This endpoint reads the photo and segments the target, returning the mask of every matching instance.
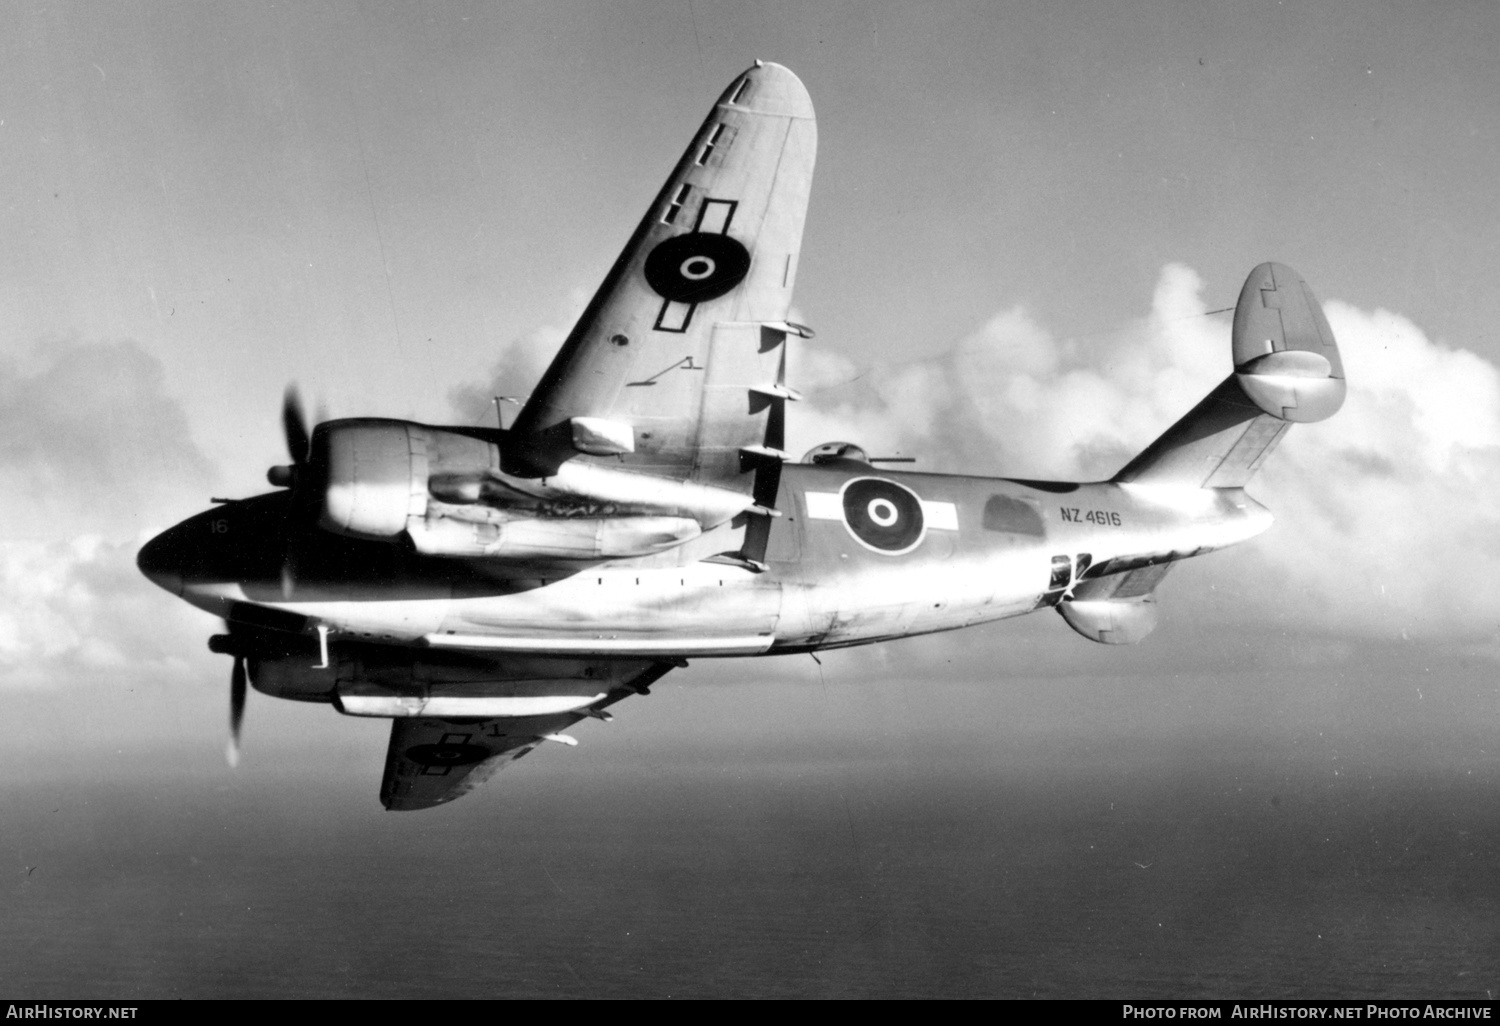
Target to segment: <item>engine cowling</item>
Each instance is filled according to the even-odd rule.
[[[437,432],[396,420],[348,420],[321,427],[314,439],[314,452],[328,470],[318,524],[338,534],[387,541],[400,536],[413,517],[426,517],[434,465],[438,462],[438,480],[469,481],[476,502],[479,484],[488,468],[499,465],[499,446],[448,432]]]
[[[647,555],[680,545],[751,505],[749,497],[693,483],[668,481],[593,465],[566,465],[548,479],[521,479],[502,472],[500,446],[485,438],[402,421],[364,419],[333,422],[320,426],[313,439],[313,462],[322,470],[318,523],[324,529],[351,537],[392,542],[405,537],[421,553],[435,556],[570,559],[583,560]]]

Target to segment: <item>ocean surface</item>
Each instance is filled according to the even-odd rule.
[[[244,763],[228,772],[202,714],[187,712],[159,738],[82,758],[76,739],[7,750],[1,787],[0,998],[341,997],[723,997],[1488,998],[1500,991],[1500,763],[1489,720],[1334,717],[1361,729],[1327,730],[1304,706],[1231,731],[1221,706],[1164,719],[1191,702],[1261,700],[1222,681],[1179,686],[1178,701],[1099,682],[1039,681],[1009,691],[881,685],[823,688],[774,684],[754,692],[681,687],[621,708],[616,724],[579,726],[580,748],[546,747],[451,807],[417,814],[384,814],[376,802],[385,726],[253,698]],[[1441,697],[1429,681],[1418,709]]]

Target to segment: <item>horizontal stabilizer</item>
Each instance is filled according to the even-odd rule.
[[[1105,644],[1135,644],[1155,629],[1158,617],[1158,608],[1154,594],[1131,599],[1111,599],[1095,601],[1065,601],[1058,606],[1062,616],[1075,631],[1091,640]]]
[[[1158,563],[1125,572],[1082,581],[1058,607],[1059,613],[1074,630],[1093,641],[1105,644],[1136,644],[1155,629],[1158,621],[1159,611],[1154,591],[1170,568],[1171,563]]]

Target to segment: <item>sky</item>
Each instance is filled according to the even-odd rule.
[[[695,967],[673,915],[698,922],[727,892],[750,935],[773,920],[852,939],[785,993],[880,993],[858,965],[920,964],[900,993],[1022,993],[1024,980],[943,977],[943,935],[964,952],[1002,942],[921,891],[931,872],[966,893],[985,877],[979,853],[1026,816],[1040,847],[1006,846],[1019,865],[1087,833],[1091,808],[1125,786],[1138,816],[1114,827],[1122,852],[1196,781],[1302,780],[1305,830],[1344,822],[1354,865],[1383,830],[1401,842],[1409,809],[1463,793],[1468,867],[1500,864],[1500,840],[1480,827],[1497,810],[1500,640],[1500,320],[1496,12],[1492,4],[680,3],[8,3],[0,50],[0,686],[3,907],[34,924],[74,974],[49,975],[39,954],[7,981],[30,993],[251,994],[233,968],[266,930],[308,927],[313,890],[321,924],[359,934],[358,887],[388,888],[414,853],[433,852],[433,875],[503,872],[524,931],[540,929],[574,873],[589,898],[566,914],[654,934],[663,969],[588,983],[556,967],[627,950],[553,933],[546,973],[521,959],[514,978],[564,993],[666,993]],[[1294,429],[1252,488],[1278,524],[1247,546],[1178,567],[1162,586],[1163,626],[1131,650],[1088,645],[1051,614],[812,660],[698,661],[570,752],[540,752],[449,809],[402,819],[376,803],[386,726],[252,696],[241,768],[223,765],[228,664],[203,646],[216,623],[148,584],[133,567],[139,543],[220,495],[254,495],[283,454],[277,407],[290,381],[323,413],[481,423],[495,394],[526,394],[720,90],[755,58],[786,63],[806,82],[819,116],[819,157],[799,274],[796,317],[818,333],[793,353],[792,449],[844,438],[937,472],[1105,479],[1229,372],[1228,315],[1246,273],[1265,259],[1291,264],[1321,298],[1346,360],[1349,402],[1327,423]],[[785,893],[803,861],[856,891],[802,901],[831,918],[755,914],[761,887]],[[1459,890],[1444,848],[1399,877],[1374,877],[1384,907]],[[648,882],[594,894],[615,845],[656,844]],[[1458,951],[1500,950],[1500,938],[1446,906],[1432,914]],[[354,849],[355,868],[276,891],[256,867],[325,866]],[[436,943],[453,896],[429,881],[409,931]],[[348,988],[393,986],[379,959],[334,975]],[[1350,962],[1399,947],[1373,926],[1341,951]],[[1080,810],[1065,831],[1041,814],[1056,787]],[[662,864],[685,856],[700,873],[665,917],[677,879]],[[751,959],[749,991],[774,992],[778,970]],[[199,919],[198,933],[174,934],[168,908]],[[1283,895],[1313,879],[1290,868],[1274,878]],[[1193,807],[1231,814],[1204,783]],[[1461,984],[1417,972],[1416,989]],[[899,922],[901,944],[868,946]],[[975,806],[970,792],[1022,797]],[[1041,894],[1062,886],[1037,863]],[[1500,911],[1493,889],[1468,906]]]

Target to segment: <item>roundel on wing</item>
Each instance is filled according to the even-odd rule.
[[[850,481],[843,490],[842,503],[845,520],[850,530],[861,542],[881,552],[896,554],[908,551],[920,543],[924,535],[925,525],[921,503],[916,494],[904,487],[883,479],[865,478]]]
[[[410,760],[424,766],[454,766],[467,765],[481,761],[491,753],[481,745],[442,743],[435,744],[417,745],[407,749],[404,754]]]
[[[676,302],[693,303],[708,301],[726,294],[743,280],[750,266],[750,253],[740,242],[724,234],[695,232],[669,238],[656,246],[645,259],[644,272],[648,284],[662,297]]]

